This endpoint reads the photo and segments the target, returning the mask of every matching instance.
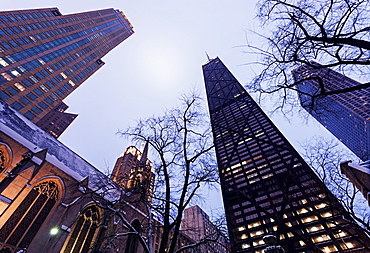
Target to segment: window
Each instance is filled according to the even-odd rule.
[[[12,95],[16,95],[19,91],[15,89],[13,87],[9,87],[5,89]]]
[[[36,100],[37,98],[37,96],[30,92],[31,93],[26,94],[28,95],[26,96],[32,100]]]
[[[52,181],[46,181],[35,186],[28,194],[5,223],[0,231],[0,241],[21,248],[27,248],[40,228],[57,201],[59,196],[59,191],[57,185]]]
[[[37,95],[42,96],[43,94],[43,93],[39,88],[35,88],[37,89],[34,89],[34,91]]]
[[[0,98],[5,101],[11,98],[10,97],[10,96],[4,92],[2,91],[0,91]]]
[[[54,103],[54,101],[48,97],[44,99],[49,105],[50,103],[50,105]]]
[[[125,253],[136,253],[137,251],[139,241],[137,236],[134,234],[130,234],[128,237],[125,250]],[[140,234],[142,229],[141,226],[141,225],[138,219],[136,219],[131,223],[132,227],[137,231],[131,231],[133,232],[137,232]]]
[[[30,101],[25,97],[21,97],[19,100],[24,104],[26,105],[30,104]]]
[[[78,218],[77,222],[76,222],[64,249],[63,251],[64,253],[77,252],[88,252],[91,246],[94,242],[94,237],[97,232],[100,217],[98,209],[96,205],[92,205],[87,208],[82,212]]]
[[[24,107],[22,105],[17,102],[14,102],[10,105],[17,110],[20,110]]]
[[[32,111],[36,113],[37,114],[43,113],[41,112],[43,111],[39,108],[35,106],[32,108]]]
[[[44,109],[48,108],[48,105],[44,102],[42,101],[38,103],[40,107],[42,107]]]
[[[29,111],[24,114],[28,119],[33,120],[36,116],[36,115]]]

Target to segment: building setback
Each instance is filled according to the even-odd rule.
[[[250,252],[261,253],[265,247],[262,237],[268,234],[274,234],[279,239],[278,243],[288,252],[370,252],[370,241],[363,231],[344,211],[342,206],[287,140],[235,78],[218,57],[203,65],[204,78],[211,121],[225,209],[231,243],[234,248],[232,252]]]
[[[62,102],[57,105],[42,118],[37,122],[37,124],[40,128],[49,133],[55,137],[58,138],[74,120],[78,115],[76,114],[68,113],[64,112],[70,107],[63,102]]]
[[[0,98],[5,101],[36,124],[72,92],[94,73],[104,65],[101,58],[111,50],[134,33],[132,26],[123,13],[119,10],[107,9],[66,15],[62,15],[57,8],[45,8],[43,9],[34,9],[0,12],[0,84],[1,88]],[[55,131],[49,129],[49,133],[55,133],[61,130],[55,123]]]
[[[298,82],[299,98],[302,107],[309,113],[346,146],[360,158],[364,161],[370,159],[370,88],[366,88],[359,90],[351,91],[340,94],[334,94],[313,99],[311,95],[321,94],[320,91],[319,80],[322,81],[327,92],[349,88],[361,85],[362,84],[348,77],[328,68],[323,68],[318,64],[313,62],[312,66],[304,65],[296,69],[292,72],[296,82]]]

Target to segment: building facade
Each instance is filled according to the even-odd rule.
[[[345,175],[355,186],[363,195],[364,197],[367,201],[368,206],[370,207],[370,162],[362,163],[364,164],[359,164],[353,163],[348,161],[348,162],[341,163],[340,167],[341,169],[341,173]]]
[[[64,15],[56,8],[47,8],[43,9],[35,9],[0,12],[0,83],[1,87],[0,98],[5,101],[36,124],[58,105],[87,79],[105,64],[101,58],[111,50],[134,33],[132,26],[123,13],[119,10],[109,9]]]
[[[219,171],[224,204],[230,239],[234,252],[249,252],[262,253],[265,246],[262,239],[264,235],[273,234],[277,236],[279,244],[288,252],[370,252],[370,240],[361,228],[347,215],[337,200],[257,104],[226,67],[218,57],[203,65],[204,78]]]
[[[327,92],[349,88],[360,85],[360,83],[348,77],[328,68],[313,68],[320,65],[314,62],[312,66],[304,65],[296,69],[292,72],[295,80],[298,84],[298,94],[300,102],[303,108],[309,113],[355,154],[364,161],[370,159],[370,88],[365,88],[360,90],[350,91],[344,93],[318,97],[313,100],[311,95],[320,94],[320,84],[321,80]]]
[[[197,205],[186,208],[184,211],[184,216],[181,227],[182,233],[188,236],[195,242],[206,241],[203,245],[198,246],[196,252],[201,253],[225,253],[230,252],[230,247],[229,243],[218,227],[211,222],[209,216]]]

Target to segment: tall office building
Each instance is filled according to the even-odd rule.
[[[104,65],[102,57],[119,44],[133,34],[133,27],[120,10],[108,9],[66,15],[62,15],[57,8],[46,8],[44,9],[36,9],[0,12],[0,35],[1,39],[0,46],[0,97],[9,104],[36,124],[57,105],[95,72]]]
[[[203,66],[204,77],[213,133],[227,222],[231,243],[234,248],[233,252],[250,252],[261,253],[265,246],[262,239],[264,235],[275,234],[279,240],[279,244],[288,252],[370,252],[370,241],[361,228],[344,212],[343,208],[337,200],[262,110],[219,59],[215,58]]]
[[[363,89],[339,94],[335,94],[323,97],[319,97],[313,100],[310,95],[320,94],[320,89],[319,80],[323,82],[324,87],[329,91],[345,89],[360,85],[362,84],[329,68],[315,68],[306,64],[292,71],[295,81],[305,80],[298,84],[300,102],[304,109],[309,113],[325,127],[346,146],[360,158],[364,161],[370,159],[370,88]],[[319,64],[313,62],[313,65],[319,66]]]

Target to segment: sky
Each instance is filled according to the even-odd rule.
[[[253,33],[249,30],[258,29],[258,22],[255,18],[255,0],[188,0],[184,1],[164,0],[137,0],[133,1],[121,0],[73,0],[2,0],[1,11],[9,10],[54,7],[58,7],[62,14],[67,14],[109,8],[122,10],[133,26],[135,33],[103,58],[105,65],[63,101],[70,107],[67,112],[80,114],[59,140],[96,167],[104,172],[113,168],[115,161],[128,145],[135,145],[116,134],[118,130],[134,126],[136,121],[154,115],[160,115],[165,110],[176,106],[180,95],[195,89],[204,96],[205,92],[201,66],[207,62],[206,53],[212,58],[218,56],[243,85],[248,83],[255,75],[254,68],[245,64],[253,61],[250,55],[243,53],[247,40],[254,40]],[[330,136],[327,131],[312,119],[306,121],[298,117],[288,121],[280,115],[273,115],[272,120],[295,147],[299,149],[299,143],[313,136]],[[220,193],[212,191],[204,193],[206,198],[212,200],[199,205],[212,215],[213,209],[222,207]],[[269,110],[266,104],[262,108]]]

